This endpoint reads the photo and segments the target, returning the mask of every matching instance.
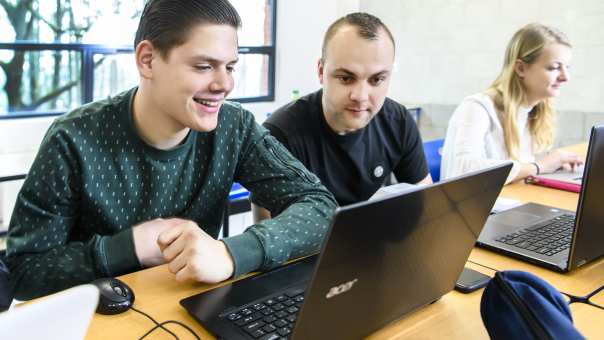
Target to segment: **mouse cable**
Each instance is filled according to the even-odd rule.
[[[559,292],[569,298],[568,304],[577,303],[583,303],[591,306],[597,308],[604,310],[604,307],[595,303],[590,300],[593,296],[604,290],[604,285],[584,296],[579,296],[560,291]],[[467,261],[467,262],[498,272],[500,271],[492,268],[470,260]]]
[[[130,305],[130,309],[141,314],[149,319],[157,326],[161,325],[152,317],[148,314],[131,306]],[[160,326],[163,330],[170,334],[177,340],[179,340],[178,336],[168,329],[162,326]]]
[[[578,296],[563,292],[560,292],[565,295],[570,299],[569,304],[569,305],[573,303],[583,303],[591,306],[597,308],[604,310],[604,307],[592,302],[590,299],[601,291],[604,290],[604,285],[596,289],[590,293],[584,296]]]
[[[189,331],[197,340],[201,340],[201,338],[188,326],[183,323],[180,322],[175,320],[170,320],[159,323],[147,332],[142,336],[138,339],[140,340],[144,339],[146,337],[156,330],[160,328],[165,329],[164,325],[173,323],[179,325]]]

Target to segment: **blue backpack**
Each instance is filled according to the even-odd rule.
[[[484,291],[481,300],[481,316],[491,339],[585,339],[573,325],[572,318],[568,303],[559,291],[543,280],[532,274],[520,271],[497,272]]]

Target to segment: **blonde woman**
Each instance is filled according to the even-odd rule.
[[[498,77],[486,91],[465,98],[455,111],[450,120],[444,145],[441,172],[441,177],[446,178],[500,163],[505,160],[511,160],[514,164],[506,183],[534,175],[553,172],[560,168],[571,169],[582,162],[577,155],[557,150],[546,153],[553,146],[555,112],[550,100],[559,94],[561,86],[568,81],[570,63],[572,55],[571,45],[563,33],[553,28],[538,24],[529,24],[516,32],[507,46],[503,68]]]

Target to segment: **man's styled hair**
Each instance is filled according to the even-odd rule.
[[[325,59],[327,44],[342,26],[348,25],[356,27],[359,35],[361,37],[368,40],[377,40],[378,38],[380,28],[386,32],[394,47],[396,46],[393,36],[387,26],[378,18],[370,14],[361,12],[354,13],[351,13],[337,20],[329,26],[325,34],[322,47],[322,59]]]
[[[159,50],[162,57],[166,59],[171,49],[185,43],[193,26],[202,24],[228,25],[238,29],[241,25],[241,19],[235,8],[226,0],[149,0],[144,7],[139,23],[134,42],[134,49],[143,39],[151,42],[155,48]]]

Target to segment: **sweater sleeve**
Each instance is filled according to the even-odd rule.
[[[18,195],[9,227],[7,242],[7,260],[11,273],[11,284],[17,299],[25,300],[49,294],[79,284],[89,282],[97,277],[117,275],[140,267],[132,246],[132,237],[130,229],[112,235],[90,234],[83,231],[80,224],[79,211],[80,190],[82,186],[77,153],[64,132],[51,129],[44,140],[26,179]]]
[[[442,178],[448,178],[460,175],[468,172],[486,168],[500,164],[506,161],[505,159],[499,159],[489,158],[486,153],[485,136],[493,131],[487,110],[482,103],[474,100],[466,99],[459,106],[455,111],[450,120],[443,150],[443,155],[441,171]],[[511,182],[516,176],[520,170],[521,165],[518,161],[513,161],[513,166],[505,183]],[[502,139],[501,143],[505,143]]]
[[[270,211],[273,218],[251,226],[243,233],[224,240],[234,259],[235,265],[235,276],[258,269],[265,270],[275,267],[290,259],[310,254],[319,250],[330,223],[336,204],[334,197],[320,182],[318,178],[310,172],[282,145],[263,128],[251,122],[254,125],[248,139],[248,146],[244,148],[241,162],[238,167],[235,179],[251,191],[256,202]]]

